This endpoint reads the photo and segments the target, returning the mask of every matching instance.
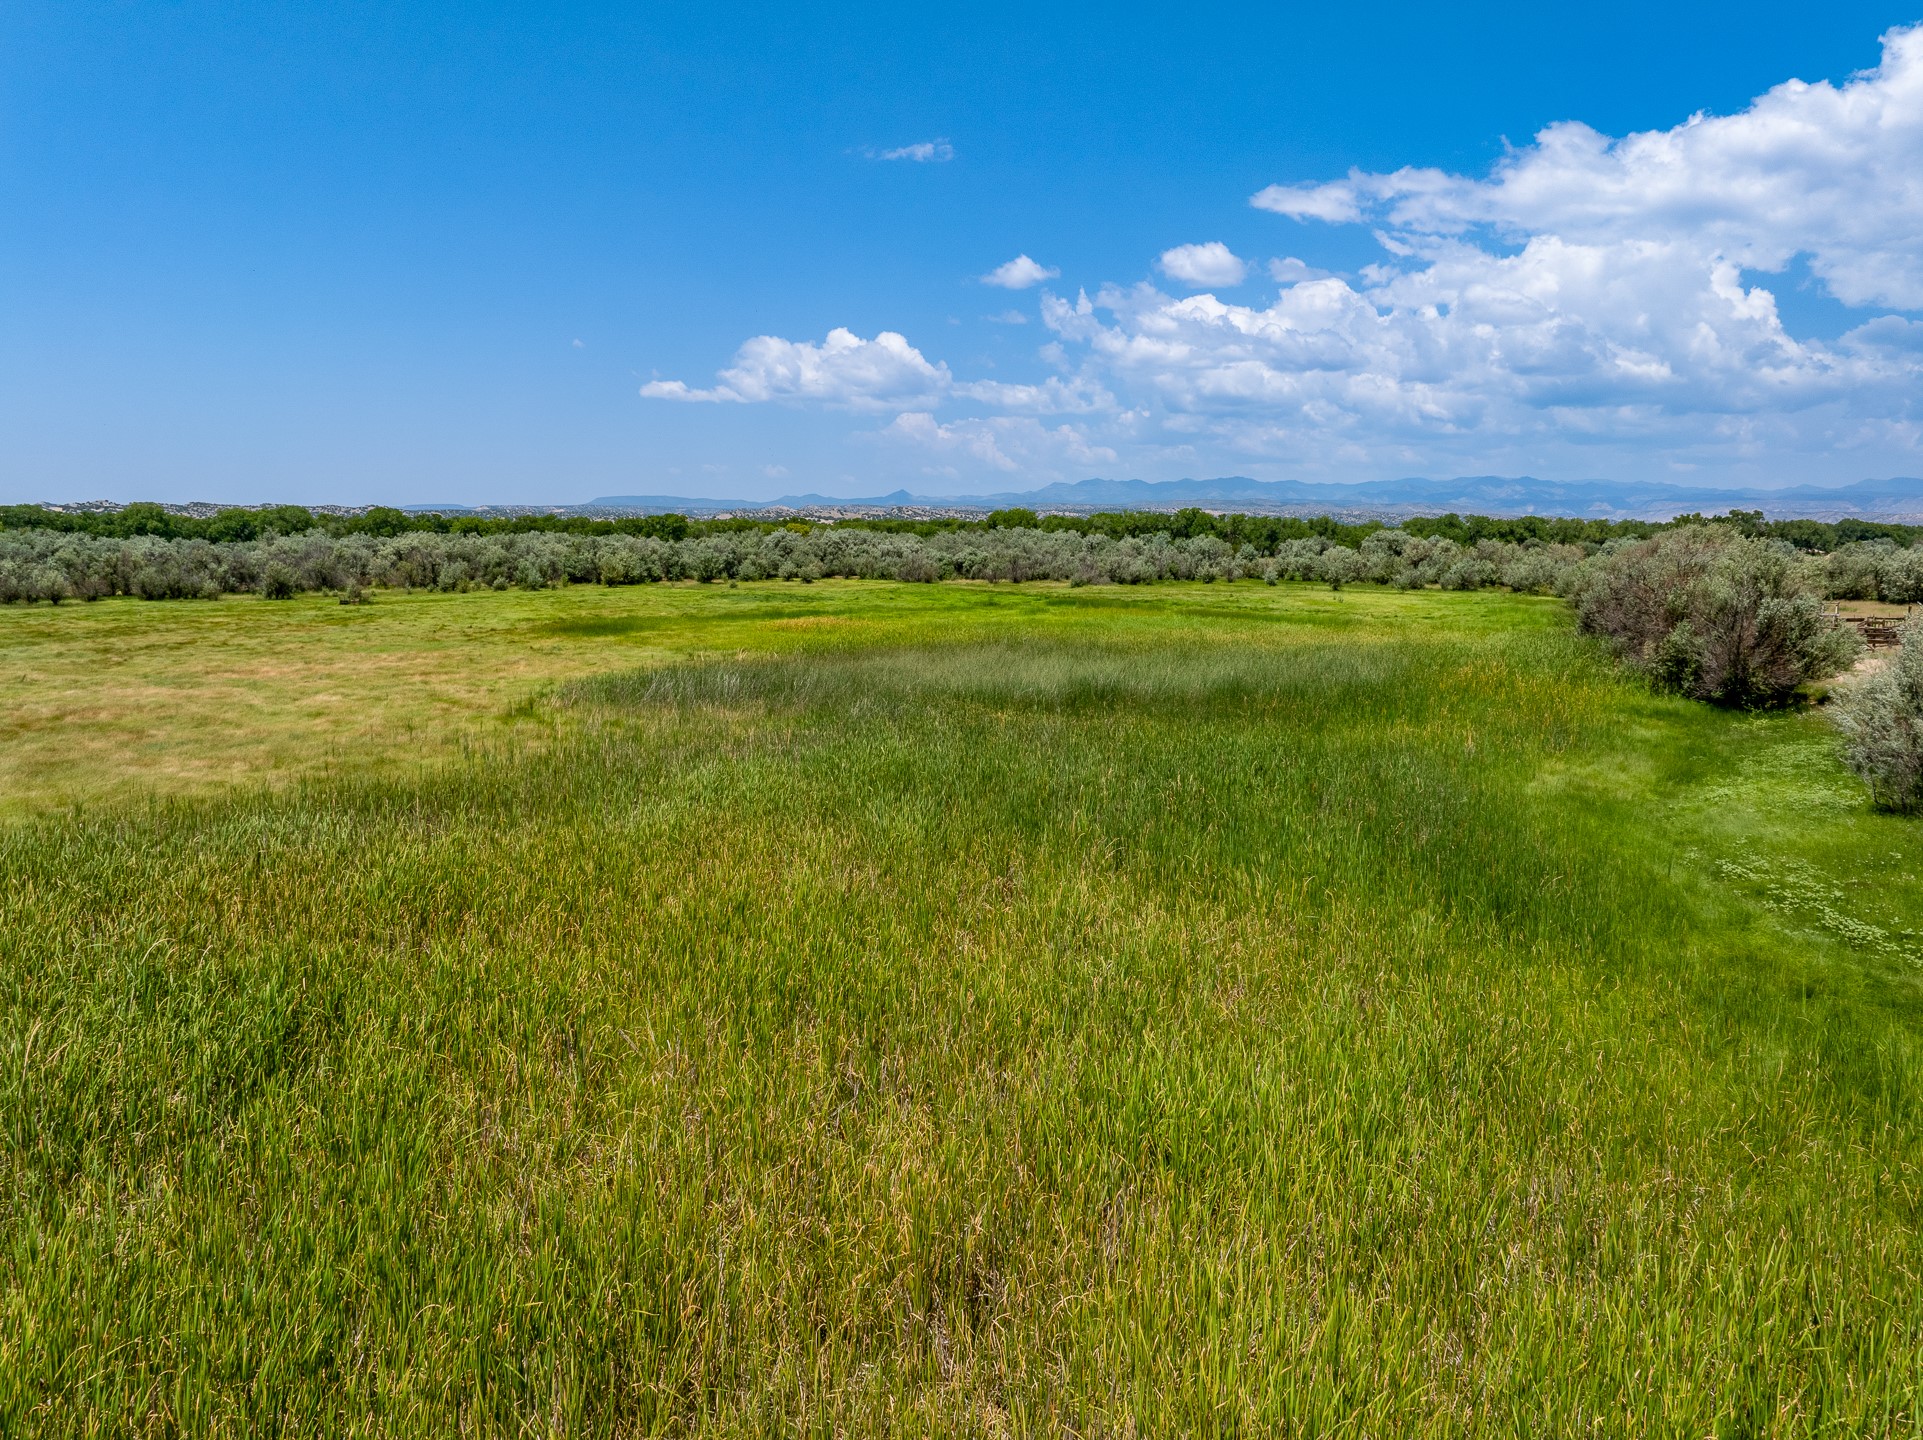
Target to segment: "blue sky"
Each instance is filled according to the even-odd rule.
[[[1070,8],[839,6],[829,15],[753,7],[17,3],[0,12],[0,498],[567,502],[608,494],[967,493],[1102,475],[1352,479],[1483,473],[1774,484],[1923,472],[1923,45],[1879,40],[1918,15],[1882,5]],[[1021,256],[1020,287],[982,281]]]

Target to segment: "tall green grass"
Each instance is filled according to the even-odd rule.
[[[1917,997],[1904,965],[1794,927],[1708,865],[1704,823],[1611,776],[1648,766],[1669,784],[1706,783],[1742,721],[1643,695],[1526,601],[1440,595],[1290,616],[1291,595],[1225,605],[1196,591],[1142,605],[1089,598],[1062,624],[952,595],[930,624],[879,624],[578,682],[554,696],[558,739],[402,781],[349,780],[0,831],[0,1084],[7,1247],[0,1313],[0,1428],[33,1433],[1852,1434],[1914,1431],[1919,1378]]]

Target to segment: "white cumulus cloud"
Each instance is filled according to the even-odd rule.
[[[1340,182],[1312,185],[1270,185],[1252,197],[1250,203],[1259,208],[1300,219],[1311,219],[1337,223],[1358,221],[1362,216],[1352,188]]]
[[[1278,282],[1290,284],[1305,280],[1327,278],[1330,273],[1312,266],[1295,257],[1282,257],[1269,260],[1267,268],[1270,277]]]
[[[1778,271],[1798,254],[1844,304],[1923,309],[1923,26],[1887,34],[1881,65],[1840,85],[1786,81],[1732,116],[1698,115],[1673,128],[1612,139],[1574,120],[1550,126],[1479,180],[1431,169],[1406,169],[1387,174],[1358,172],[1328,185],[1269,186],[1250,203],[1283,214],[1335,222],[1370,220],[1403,234],[1462,235],[1485,229],[1507,238],[1551,234],[1577,244],[1669,243],[1757,270]]]
[[[997,409],[1034,414],[1090,413],[1113,409],[1115,402],[1113,396],[1091,377],[1083,375],[1067,379],[1052,375],[1039,384],[975,381],[955,384],[953,392],[957,397],[980,401]]]
[[[1195,288],[1237,286],[1246,278],[1248,268],[1245,262],[1233,254],[1226,245],[1219,241],[1178,246],[1162,252],[1157,263],[1163,274],[1174,281]]]
[[[955,154],[952,144],[945,137],[886,149],[869,148],[865,153],[872,159],[883,161],[907,161],[917,163],[937,163],[951,161]]]
[[[838,326],[820,346],[764,335],[743,343],[730,366],[719,373],[717,385],[707,389],[693,388],[678,380],[651,382],[641,387],[643,397],[692,402],[808,401],[859,409],[893,406],[942,395],[953,382],[946,365],[931,363],[899,333],[884,330],[870,341]]]
[[[1025,254],[1021,254],[981,277],[982,283],[1011,290],[1028,288],[1047,280],[1059,277],[1060,269],[1045,267]]]

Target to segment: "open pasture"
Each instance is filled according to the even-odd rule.
[[[1574,636],[1559,602],[1489,592],[1343,593],[1296,585],[1094,587],[763,583],[317,601],[109,602],[0,614],[0,1187],[0,1430],[18,1434],[1909,1434],[1923,1377],[1918,1194],[1923,889],[1916,822],[1873,814],[1816,715],[1736,715],[1650,694]]]

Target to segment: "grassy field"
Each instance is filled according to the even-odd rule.
[[[1816,715],[1738,716],[1648,695],[1574,637],[1558,602],[1514,596],[1197,585],[1138,590],[854,584],[385,597],[366,609],[239,599],[0,612],[0,1188],[0,1433],[1750,1435],[1915,1434],[1923,1363],[1919,1236],[1923,877],[1916,822],[1872,814]]]

